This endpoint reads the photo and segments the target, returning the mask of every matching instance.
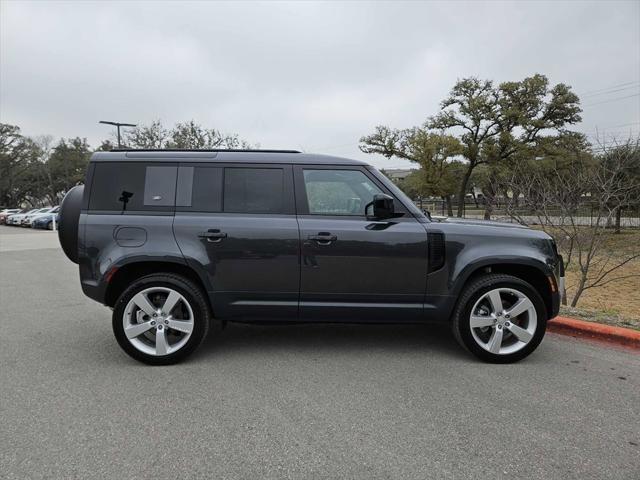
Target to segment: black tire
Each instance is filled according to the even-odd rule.
[[[539,293],[528,283],[514,276],[502,274],[487,274],[473,280],[465,286],[454,311],[452,318],[452,327],[455,338],[464,348],[482,360],[491,363],[511,363],[516,362],[526,357],[534,351],[542,341],[546,331],[547,315],[545,304]],[[518,290],[529,298],[535,307],[537,319],[537,326],[532,338],[523,348],[513,353],[501,354],[492,353],[480,346],[473,336],[470,324],[472,309],[477,301],[488,292],[497,288],[508,288]]]
[[[75,186],[65,196],[60,206],[58,233],[59,241],[62,248],[67,257],[74,263],[78,263],[78,241],[79,219],[81,209],[84,190],[84,186]]]
[[[204,293],[199,287],[189,280],[181,276],[168,273],[161,273],[142,277],[134,282],[120,295],[113,310],[112,325],[115,337],[122,349],[131,357],[141,362],[151,365],[166,365],[178,363],[196,350],[207,336],[211,319],[211,313]],[[129,341],[124,331],[123,318],[127,304],[137,293],[152,287],[165,287],[176,291],[182,295],[189,304],[193,312],[194,320],[193,330],[187,342],[176,352],[161,356],[151,355],[139,350]]]

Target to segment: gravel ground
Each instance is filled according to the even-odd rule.
[[[523,362],[511,366],[482,364],[463,352],[445,330],[422,326],[378,326],[313,325],[265,327],[234,325],[208,340],[190,360],[177,366],[152,368],[136,363],[119,350],[110,328],[110,310],[87,299],[81,294],[76,266],[68,262],[56,245],[53,232],[6,232],[12,228],[0,226],[0,478],[172,478],[413,478],[640,479],[640,354],[549,334],[536,352]]]

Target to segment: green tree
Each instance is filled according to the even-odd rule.
[[[65,193],[74,186],[80,184],[84,181],[86,171],[92,151],[86,140],[87,139],[77,137],[72,139],[61,139],[51,152],[47,162],[47,166],[51,176],[52,182],[50,189],[56,200],[61,200]]]
[[[27,180],[29,169],[37,154],[37,150],[31,140],[22,135],[18,126],[0,123],[0,204],[8,206],[16,206],[21,204],[25,200],[28,195]]]
[[[546,76],[537,74],[516,82],[505,82],[496,86],[492,81],[478,79],[473,77],[460,80],[455,84],[447,98],[442,101],[441,110],[437,115],[430,117],[423,126],[407,130],[391,130],[386,127],[378,127],[373,135],[361,139],[363,151],[375,153],[385,150],[401,158],[407,139],[416,135],[405,132],[419,132],[425,136],[434,131],[448,133],[456,138],[462,147],[459,153],[465,160],[466,166],[457,188],[458,206],[457,216],[463,216],[464,198],[469,189],[469,182],[473,172],[479,165],[488,164],[485,186],[488,196],[489,209],[494,193],[493,188],[499,175],[499,168],[509,161],[516,161],[529,155],[544,138],[562,133],[567,125],[579,122],[581,118],[578,98],[567,85],[559,84],[551,87]]]
[[[567,85],[559,84],[551,88],[548,79],[543,75],[537,74],[517,82],[504,82],[495,87],[492,81],[469,78],[459,81],[441,104],[441,112],[427,121],[429,128],[459,131],[459,138],[464,147],[462,154],[469,164],[459,188],[460,199],[466,192],[469,179],[474,169],[485,162],[489,165],[485,200],[490,210],[495,193],[492,187],[503,163],[508,160],[516,160],[518,156],[522,157],[548,134],[559,134],[567,125],[579,122],[581,118],[578,98]],[[458,216],[462,215],[463,204],[458,205]]]
[[[406,188],[421,196],[435,196],[442,197],[447,203],[449,213],[452,214],[451,196],[456,193],[458,182],[456,177],[459,170],[459,162],[452,162],[453,158],[462,152],[462,146],[456,137],[428,131],[425,127],[402,130],[392,130],[386,127],[378,126],[373,134],[361,138],[360,149],[366,153],[377,153],[389,158],[395,157],[404,159],[418,164],[421,168],[412,174],[405,180]]]

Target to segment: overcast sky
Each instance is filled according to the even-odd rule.
[[[593,136],[597,127],[609,134],[622,135],[640,132],[640,1],[566,2],[388,2],[319,3],[95,2],[32,2],[2,0],[0,15],[0,121],[19,125],[27,135],[51,134],[57,137],[86,137],[93,146],[110,135],[109,129],[96,123],[102,119],[145,124],[159,118],[167,125],[192,119],[207,126],[234,133],[265,148],[289,148],[366,159],[381,167],[405,166],[404,162],[370,157],[358,151],[358,139],[380,124],[401,128],[418,125],[438,110],[438,105],[458,78],[473,76],[501,81],[518,80],[537,72],[547,75],[552,83],[568,83],[583,99],[583,123],[575,128]]]

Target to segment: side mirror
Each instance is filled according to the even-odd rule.
[[[373,196],[373,201],[366,205],[365,210],[368,219],[377,220],[385,219],[394,217],[394,202],[393,197],[385,194],[377,194]]]

